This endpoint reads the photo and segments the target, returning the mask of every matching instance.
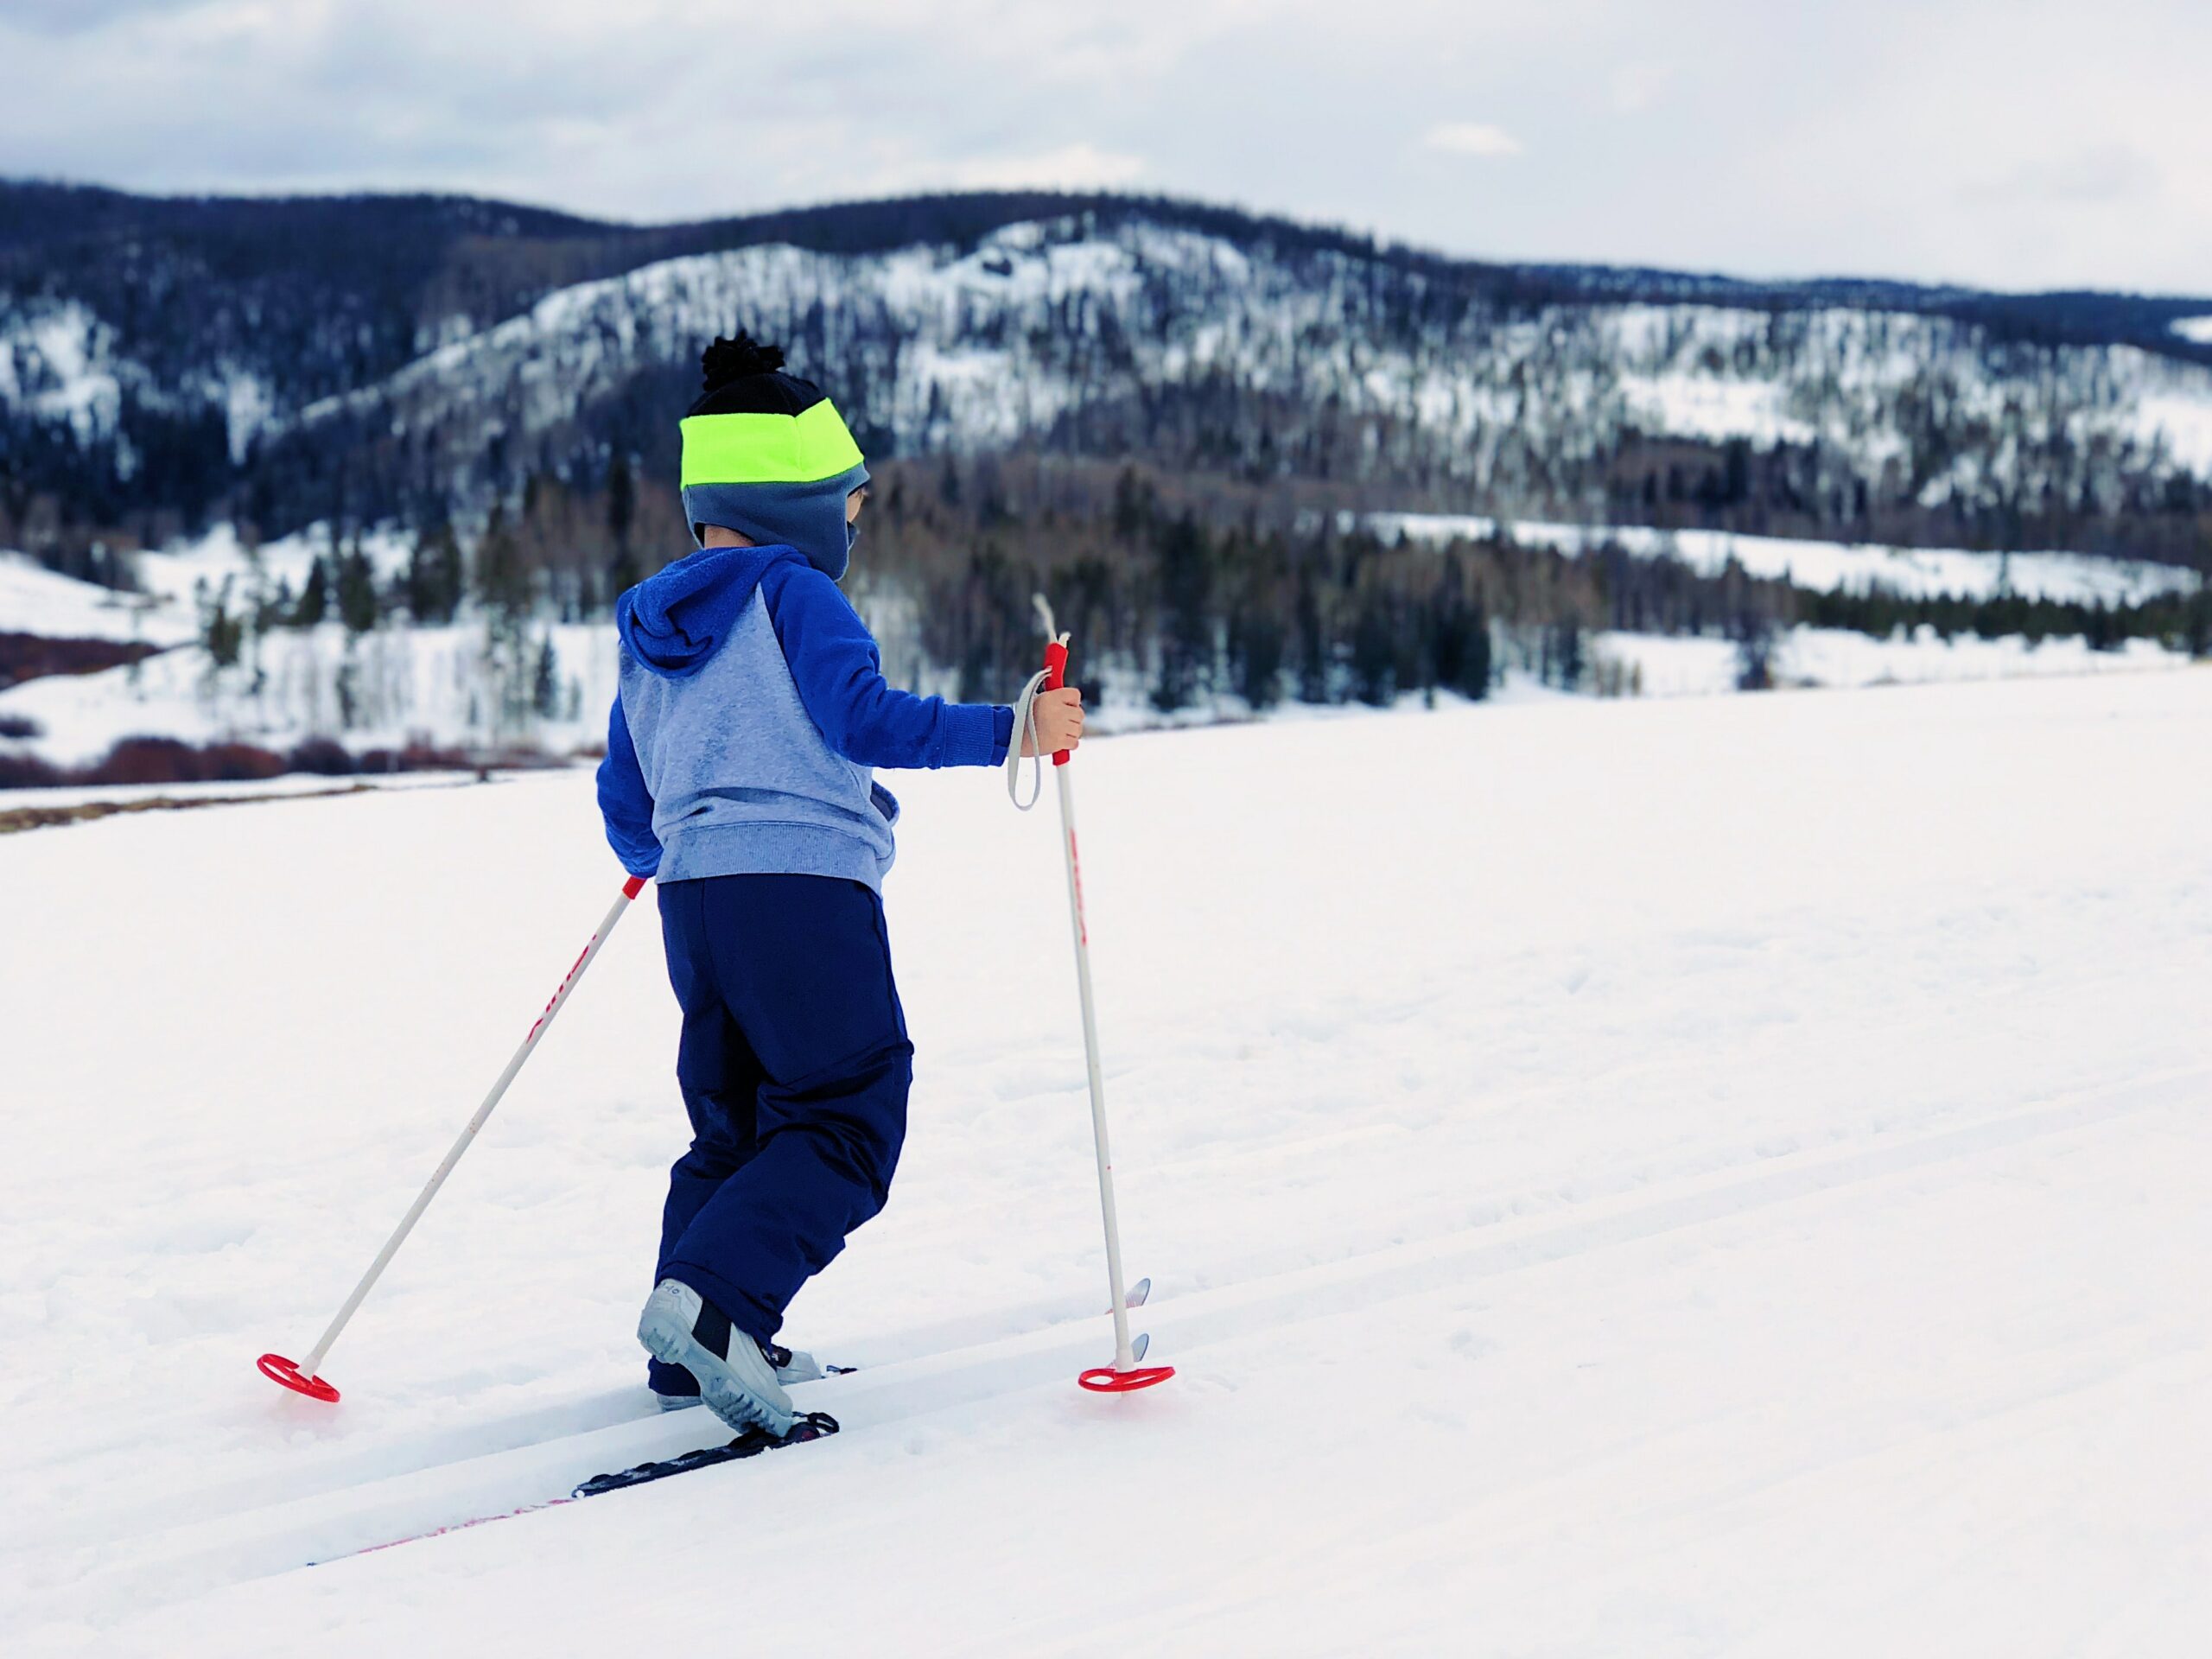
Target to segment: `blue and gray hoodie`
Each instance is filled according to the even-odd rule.
[[[835,582],[849,553],[840,493],[834,521],[835,544],[817,560],[791,544],[696,550],[623,594],[617,605],[620,677],[597,791],[609,841],[628,872],[667,882],[733,874],[787,873],[851,878],[876,889],[893,861],[897,801],[873,780],[872,768],[999,765],[1012,739],[1013,709],[914,696],[885,682],[875,641]]]

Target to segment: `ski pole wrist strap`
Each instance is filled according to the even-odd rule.
[[[1043,756],[1033,706],[1038,694],[1049,678],[1049,671],[1039,671],[1030,678],[1014,704],[1014,726],[1005,764],[1006,782],[1010,800],[1018,810],[1028,811],[1041,799]],[[1026,738],[1033,762],[1033,789],[1027,800],[1022,799],[1018,785],[1019,768]]]

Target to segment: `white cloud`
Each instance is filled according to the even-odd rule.
[[[1886,274],[2017,288],[2095,286],[2205,292],[2204,225],[2212,222],[2212,110],[2197,85],[2212,54],[2212,5],[2185,0],[1855,0],[1851,7],[1777,6],[1770,0],[1546,0],[1541,7],[1418,0],[1120,0],[1111,7],[999,0],[812,0],[797,10],[738,0],[0,0],[0,175],[60,176],[154,191],[444,189],[519,199],[632,220],[691,219],[872,194],[999,185],[1144,188],[1289,213],[1475,257],[1660,264],[1751,275]]]
[[[1489,158],[1510,157],[1522,153],[1522,146],[1518,140],[1498,126],[1484,123],[1461,122],[1440,124],[1431,128],[1423,140],[1426,148]]]
[[[1623,114],[1639,114],[1655,106],[1676,72],[1674,63],[1667,61],[1646,60],[1622,64],[1612,70],[1608,79],[1612,108]]]
[[[2021,162],[1997,177],[1971,182],[1961,189],[1963,200],[1996,203],[2054,204],[2098,204],[2137,199],[2156,193],[2161,170],[2150,156],[2126,144],[2100,143],[2060,155]]]
[[[986,189],[1026,188],[1108,189],[1128,185],[1144,174],[1146,164],[1140,156],[1102,149],[1087,143],[1077,143],[1033,155],[980,157],[961,162],[949,169],[953,180],[964,188]]]

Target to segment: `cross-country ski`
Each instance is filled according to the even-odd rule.
[[[801,1412],[791,1431],[779,1438],[755,1427],[725,1442],[688,1449],[586,1479],[566,1497],[552,1497],[498,1514],[445,1522],[405,1538],[386,1541],[366,1548],[379,1548],[556,1506],[582,1497],[645,1484],[677,1474],[754,1457],[760,1452],[823,1438],[840,1430],[837,1420],[823,1410]],[[779,1380],[787,1387],[829,1377],[853,1376],[860,1367],[819,1363],[810,1355],[772,1346],[769,1356],[776,1364]],[[1128,1287],[1125,1306],[1133,1311],[1144,1306],[1149,1296],[1152,1281],[1147,1276]],[[700,1403],[696,1400],[663,1395],[658,1401],[664,1412]],[[1141,1361],[1148,1349],[1148,1333],[1140,1333],[1133,1343],[1133,1358]]]
[[[836,1421],[825,1413],[810,1412],[800,1414],[789,1431],[779,1436],[756,1427],[721,1444],[698,1448],[587,1478],[566,1497],[550,1498],[499,1514],[474,1516],[371,1546],[358,1553],[365,1554],[547,1510],[588,1497],[649,1484],[702,1469],[754,1458],[765,1452],[823,1439],[839,1431]]]
[[[789,1430],[777,1435],[756,1427],[724,1443],[592,1478],[579,1485],[571,1497],[578,1499],[639,1485],[827,1437],[839,1431],[836,1421],[824,1413],[800,1413]]]

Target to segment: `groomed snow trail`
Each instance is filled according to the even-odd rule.
[[[787,1453],[359,1556],[367,1545],[561,1494],[578,1478],[712,1439],[701,1414],[653,1414],[629,1336],[681,1113],[669,1075],[674,1025],[648,900],[628,923],[324,1370],[347,1392],[336,1409],[284,1396],[251,1372],[255,1352],[305,1347],[500,1064],[617,885],[582,776],[143,817],[0,839],[7,1113],[0,1116],[1,1642],[11,1651],[227,1654],[268,1637],[317,1654],[637,1651],[724,1622],[767,1647],[925,1652],[2187,1653],[2212,1621],[2212,675],[2205,673],[1648,704],[1534,703],[1115,740],[1080,758],[1086,868],[1128,1250],[1158,1287],[1141,1320],[1179,1377],[1153,1395],[1101,1401],[1072,1386],[1109,1344],[1060,882],[1050,830],[1010,812],[982,774],[892,779],[908,810],[887,901],[918,1062],[908,1156],[891,1207],[798,1304],[790,1338],[867,1370],[799,1391],[847,1433]]]

